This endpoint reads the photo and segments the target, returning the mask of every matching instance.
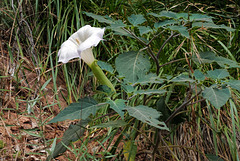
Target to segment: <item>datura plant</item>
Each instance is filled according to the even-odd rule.
[[[221,118],[216,111],[220,111],[223,106],[227,109],[229,104],[233,122],[232,126],[235,131],[239,130],[236,125],[240,124],[235,118],[239,117],[234,115],[237,106],[234,93],[240,92],[240,80],[233,78],[230,74],[234,68],[240,68],[239,63],[234,60],[219,56],[213,51],[209,50],[205,51],[205,43],[198,43],[199,52],[191,49],[193,40],[194,42],[200,35],[215,38],[210,30],[224,29],[228,32],[233,32],[233,29],[222,24],[218,25],[214,23],[211,16],[199,14],[183,13],[175,13],[171,11],[163,11],[159,13],[149,13],[146,15],[139,14],[137,15],[133,14],[125,20],[116,20],[112,17],[95,15],[96,14],[84,12],[86,15],[108,25],[106,28],[113,30],[114,35],[128,36],[126,40],[124,37],[123,46],[132,46],[125,48],[135,50],[116,54],[114,64],[107,64],[117,70],[111,69],[118,80],[116,84],[118,88],[117,92],[110,96],[102,93],[96,93],[101,97],[95,97],[97,100],[91,97],[80,98],[77,102],[71,103],[68,107],[63,109],[58,115],[48,122],[49,124],[67,120],[80,120],[76,125],[70,125],[65,132],[61,142],[53,146],[55,149],[51,151],[49,158],[54,158],[68,149],[67,146],[79,139],[85,134],[83,130],[90,130],[89,135],[96,130],[90,131],[96,128],[108,128],[108,132],[98,141],[109,151],[105,152],[99,151],[102,160],[124,160],[138,160],[139,153],[138,151],[139,139],[150,134],[151,138],[145,139],[151,142],[150,146],[145,147],[152,151],[151,156],[152,160],[162,160],[165,154],[169,160],[179,160],[174,153],[180,149],[171,150],[162,155],[162,147],[176,142],[171,136],[178,133],[182,123],[189,126],[195,118],[191,118],[191,114],[194,113],[200,117],[196,120],[207,120],[206,125],[214,129],[217,124],[227,124],[221,120],[216,121],[210,118]],[[66,41],[62,45],[58,54],[60,62],[66,63],[71,59],[80,57],[90,68],[101,84],[106,85],[115,91],[113,85],[106,77],[101,69],[97,64],[97,60],[93,57],[92,47],[96,46],[103,38],[105,28],[96,28],[88,25],[81,28]],[[213,142],[218,154],[217,137],[230,138],[234,138],[230,143],[236,142],[236,134],[232,130],[226,131],[226,137],[216,129],[212,131]],[[236,149],[229,152],[234,157],[229,160],[237,160],[238,156],[237,144],[228,149]],[[177,59],[173,60],[172,50],[180,49],[186,54],[176,51],[176,57]],[[198,128],[192,127],[192,129],[204,130],[202,125],[199,121],[193,124],[198,126]],[[182,42],[180,48],[178,43],[167,46],[172,38],[176,39],[170,42]],[[204,118],[204,113],[208,110],[209,118]],[[169,158],[170,154],[176,158]],[[114,146],[110,147],[114,141],[115,139]],[[123,141],[125,146],[120,145]],[[181,61],[186,60],[187,64]],[[228,134],[234,133],[231,137]],[[105,116],[104,112],[109,112]],[[228,145],[225,141],[223,145]],[[162,156],[157,156],[158,152]],[[198,154],[198,148],[195,153]],[[163,63],[169,60],[170,62]],[[188,55],[186,53],[193,53]]]
[[[92,50],[92,46],[96,47],[103,38],[103,36],[105,28],[103,28],[91,27],[90,25],[86,25],[81,28],[76,32],[73,34],[62,44],[60,49],[58,53],[59,58],[58,62],[66,63],[70,60],[74,58],[79,58],[83,60],[92,70],[93,72],[100,84],[108,86],[114,92],[115,92],[115,88],[109,80],[105,75],[102,70],[97,64],[97,60],[95,59]]]

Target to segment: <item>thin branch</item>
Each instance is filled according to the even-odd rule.
[[[194,96],[188,100],[187,101],[183,101],[185,102],[177,108],[168,118],[165,122],[166,124],[175,117],[175,116],[180,110],[186,106],[194,99],[202,92],[202,90],[200,91]]]
[[[197,94],[187,101],[186,101],[174,111],[170,117],[164,122],[167,124],[182,108],[188,105],[194,104],[205,100],[206,99],[202,99],[194,102],[190,104],[188,103],[190,102],[199,95],[202,91],[199,91]],[[152,155],[152,161],[155,160],[155,154],[159,145],[160,141],[160,138],[161,140],[166,146],[172,154],[173,155],[177,158],[175,159],[178,159],[168,146],[164,140],[161,135],[161,131],[158,129],[156,130],[158,134],[157,135],[156,143],[153,150]]]
[[[161,52],[164,47],[167,43],[175,34],[174,32],[171,32],[171,34],[167,40],[163,43],[157,54],[157,58],[159,58]]]
[[[203,98],[203,99],[198,100],[192,103],[189,103],[187,106],[195,104],[206,100],[206,99]]]
[[[156,35],[154,35],[152,39],[147,43],[147,46],[149,46],[152,41],[161,34],[166,30],[164,30],[162,31]]]
[[[160,68],[166,65],[172,64],[172,63],[184,60],[186,60],[186,58],[179,58],[181,59],[174,60],[167,63],[163,64],[159,66]]]
[[[147,43],[142,40],[138,37],[132,32],[126,29],[127,28],[122,28],[124,31],[131,35],[139,41],[146,46],[147,46]]]
[[[157,58],[153,53],[151,49],[152,48],[148,48],[147,52],[148,50],[147,54],[148,53],[152,58],[155,62],[157,67],[157,71],[156,72],[158,76],[159,74],[159,68],[160,70],[159,62]]]
[[[153,53],[151,49],[149,48],[147,48],[147,52],[149,56],[150,55],[153,60],[158,64],[158,61],[156,57]]]
[[[156,72],[158,76],[159,73],[159,68],[160,70],[159,63],[159,62],[157,58],[150,48],[149,47],[149,43],[147,43],[143,41],[139,38],[132,32],[126,29],[127,28],[122,28],[123,30],[127,32],[127,33],[131,35],[139,41],[144,45],[147,47],[147,52],[150,57],[154,60],[157,66],[157,71]]]
[[[187,101],[183,101],[185,102],[175,110],[168,118],[165,122],[167,124],[177,113],[191,101],[198,95],[199,95],[201,91],[193,97]],[[158,148],[160,142],[160,138],[164,144],[165,143],[161,135],[161,131],[158,129],[156,130],[157,134],[156,143],[153,150],[152,155],[152,161],[156,160],[155,159],[155,154]],[[191,93],[189,90],[187,95],[189,95],[185,98],[188,98]],[[171,152],[172,152],[167,145],[166,145],[170,151]],[[175,154],[173,153],[172,153],[173,155]]]

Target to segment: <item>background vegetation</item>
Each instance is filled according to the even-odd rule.
[[[6,160],[45,160],[48,156],[64,160],[212,160],[239,160],[239,99],[240,95],[239,70],[240,49],[239,38],[240,9],[239,2],[231,0],[211,1],[179,1],[129,0],[61,1],[57,0],[49,1],[36,1],[26,0],[12,1],[2,0],[0,4],[1,51],[0,62],[0,158]],[[108,69],[107,75],[114,84],[119,95],[111,96],[111,100],[128,100],[127,106],[148,106],[163,113],[158,120],[167,125],[169,130],[156,128],[140,121],[125,111],[123,120],[108,104],[89,117],[90,121],[83,120],[80,122],[68,120],[50,124],[47,123],[69,105],[87,96],[93,98],[99,102],[105,102],[106,96],[95,89],[99,86],[88,67],[76,59],[65,65],[57,63],[57,52],[63,42],[73,33],[86,24],[97,27],[106,27],[104,40],[98,47],[94,48],[96,58],[113,66],[112,74]],[[159,83],[138,84],[134,85],[125,82],[118,74],[125,75],[117,68],[117,59],[127,51],[143,51],[151,66],[147,72],[156,73],[159,79]],[[188,21],[178,18],[178,26],[187,26],[189,36],[181,30],[165,26],[155,27],[156,23],[177,18],[159,16],[162,11],[170,11],[176,13],[186,13]],[[215,25],[192,28],[194,21],[189,21],[189,16],[196,13],[201,14],[199,22],[211,16]],[[133,85],[136,90],[158,89],[158,93],[151,91],[150,95],[142,93],[134,95]],[[146,20],[141,24],[133,17],[131,22],[131,15],[142,15]],[[78,133],[74,136],[72,131],[80,125]],[[199,56],[204,59],[202,63],[197,62]],[[211,100],[217,93],[217,101]],[[150,54],[158,55],[157,60]],[[147,27],[140,31],[139,26]],[[66,145],[59,144],[62,139]],[[108,20],[114,21],[114,27]],[[167,92],[159,93],[160,89]],[[225,88],[229,91],[224,94]],[[120,19],[122,23],[115,22]],[[118,102],[118,107],[122,104]]]

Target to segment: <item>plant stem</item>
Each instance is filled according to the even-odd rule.
[[[171,32],[171,34],[167,40],[163,43],[157,54],[157,58],[159,58],[161,52],[164,47],[170,39],[174,36],[175,36],[175,33],[173,32]]]
[[[95,60],[90,66],[90,67],[92,70],[95,76],[99,82],[100,84],[108,86],[113,92],[116,92],[114,87],[113,85],[106,76],[103,72],[101,68],[97,65],[97,60]]]
[[[187,105],[194,99],[202,92],[202,90],[200,91],[194,96],[189,99],[190,100],[184,101],[184,103],[177,108],[168,118],[165,122],[166,124],[171,120],[172,120],[177,113],[184,107]]]
[[[172,63],[184,60],[186,60],[186,58],[181,58],[179,59],[170,61],[170,62],[160,65],[159,68],[160,68],[167,65],[172,64]]]

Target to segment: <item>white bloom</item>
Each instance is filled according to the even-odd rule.
[[[70,60],[78,57],[80,58],[86,63],[90,66],[94,61],[95,59],[92,52],[92,48],[93,46],[97,46],[100,41],[103,40],[103,36],[105,28],[101,29],[102,28],[91,27],[90,25],[86,25],[73,34],[62,44],[60,49],[58,53],[59,59],[58,61],[61,62],[66,63]]]

